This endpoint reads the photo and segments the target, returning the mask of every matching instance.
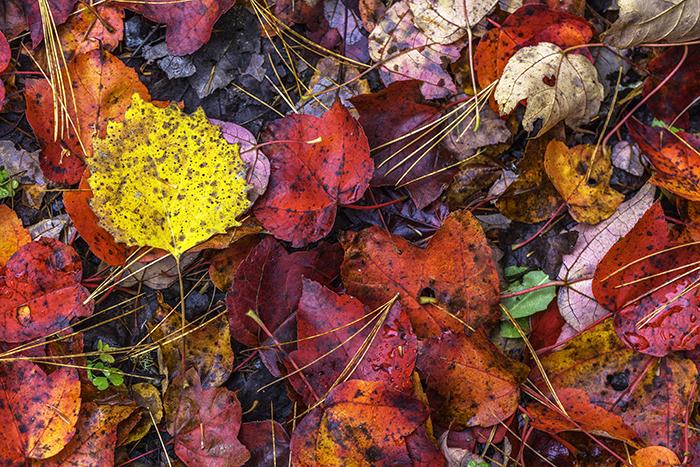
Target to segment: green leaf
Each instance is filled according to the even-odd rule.
[[[100,376],[101,377],[96,377],[91,380],[93,384],[97,389],[102,390],[106,390],[109,386],[109,382],[107,378],[106,377]]]
[[[527,271],[527,267],[521,266],[507,266],[504,271],[506,278],[510,280],[511,282],[513,278],[515,278],[524,273]]]
[[[553,286],[536,290],[523,295],[504,299],[502,303],[514,318],[521,318],[530,316],[538,312],[546,309],[556,294],[556,288]],[[549,276],[541,271],[530,271],[524,275],[521,281],[511,284],[506,291],[506,293],[513,293],[550,282]],[[507,319],[504,315],[501,319]]]
[[[662,121],[655,118],[652,122],[651,126],[653,127],[662,128],[666,129],[671,132],[674,133],[682,132],[684,130],[673,126],[671,126]]]
[[[509,321],[501,321],[500,328],[500,335],[505,338],[515,339],[521,337],[514,325]],[[516,319],[516,320],[522,329],[525,333],[525,334],[529,334],[531,330],[530,325],[530,321],[528,317],[524,318],[520,318]]]
[[[109,381],[115,386],[120,386],[124,383],[124,379],[122,374],[118,373],[111,373],[108,377]]]
[[[99,357],[101,361],[109,364],[116,362],[113,356],[109,354],[101,354]]]

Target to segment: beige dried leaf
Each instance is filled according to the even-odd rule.
[[[422,30],[431,41],[441,44],[450,44],[467,35],[468,28],[472,28],[488,14],[498,2],[498,0],[408,0],[408,4],[414,16],[414,24]]]
[[[700,38],[700,0],[618,0],[620,14],[618,19],[603,35],[605,42],[611,45],[622,48],[632,47],[645,42],[676,42],[691,41]]]
[[[536,120],[541,119],[542,123],[538,136],[544,133],[562,120],[570,127],[575,128],[587,122],[598,113],[603,96],[604,89],[598,78],[596,69],[586,57],[576,54],[566,54],[555,44],[543,42],[535,46],[522,48],[510,58],[495,90],[495,98],[503,115],[511,112],[521,100],[527,99],[527,107],[523,120],[524,129],[531,131]]]

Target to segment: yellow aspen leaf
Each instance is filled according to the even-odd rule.
[[[94,195],[91,205],[100,222],[117,240],[131,246],[148,246],[163,249],[178,258],[187,250],[217,233],[224,233],[228,228],[240,225],[236,218],[249,207],[246,191],[245,170],[238,145],[229,144],[224,140],[218,127],[210,123],[201,109],[188,116],[175,107],[160,108],[143,100],[135,93],[123,122],[110,121],[104,138],[96,138],[93,142],[93,154],[86,161],[91,172],[89,183]]]

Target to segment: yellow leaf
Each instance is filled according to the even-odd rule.
[[[163,249],[178,258],[187,250],[217,233],[224,233],[228,228],[240,225],[236,218],[248,208],[249,202],[246,196],[245,167],[240,155],[239,146],[230,144],[224,140],[218,127],[210,123],[201,108],[191,115],[185,115],[175,107],[160,108],[143,100],[134,93],[131,106],[127,111],[123,122],[109,122],[104,140],[96,138],[93,143],[94,155],[86,159],[91,172],[89,182],[94,194],[91,205],[100,222],[118,241],[134,246],[148,246]]]

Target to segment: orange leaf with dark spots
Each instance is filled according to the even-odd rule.
[[[330,232],[335,220],[338,205],[351,204],[359,200],[368,186],[374,167],[369,152],[369,144],[361,126],[340,102],[336,101],[332,108],[321,118],[315,116],[294,114],[270,123],[262,138],[267,142],[281,141],[265,147],[264,152],[268,155],[271,165],[270,181],[266,193],[256,202],[253,215],[278,239],[290,242],[295,247],[301,247],[324,237]]]
[[[61,368],[48,375],[37,365],[29,361],[0,362],[0,424],[3,428],[2,441],[0,445],[0,459],[8,465],[26,465],[30,459],[45,459],[60,452],[73,437],[80,407],[80,382],[77,370],[73,368]]]
[[[5,205],[0,205],[0,231],[2,234],[0,237],[0,267],[4,266],[11,256],[23,245],[32,241],[28,231],[24,228],[21,221],[10,207]]]
[[[628,125],[632,137],[650,161],[655,170],[650,182],[683,198],[693,201],[700,201],[700,137],[689,133],[681,132],[674,134],[664,128],[652,128],[633,120]]]
[[[303,374],[319,397],[323,397],[334,385],[344,369],[354,367],[355,358],[363,356],[359,363],[346,379],[358,379],[384,382],[389,388],[399,391],[412,389],[411,375],[413,371],[417,349],[417,340],[410,323],[399,302],[393,304],[385,317],[384,322],[373,337],[370,333],[382,313],[371,315],[378,319],[364,318],[370,311],[360,301],[349,295],[339,295],[316,282],[304,278],[302,292],[297,311],[297,350],[290,353],[289,359],[299,367],[305,367]],[[300,377],[295,375],[289,380],[293,387],[300,394],[307,405],[312,405],[316,400]],[[370,342],[368,350],[362,346],[365,342]],[[288,370],[293,371],[294,367],[288,362]],[[312,366],[305,366],[316,361]]]
[[[421,402],[409,395],[392,390],[382,383],[357,380],[350,380],[338,386],[329,394],[322,408],[313,409],[299,424],[292,435],[291,446],[292,464],[300,466],[335,465],[412,465],[406,438],[413,434],[430,414]]]
[[[386,302],[398,293],[418,337],[438,336],[445,328],[461,332],[464,328],[463,322],[475,328],[481,325],[493,325],[499,320],[500,312],[495,306],[499,300],[499,281],[491,249],[477,220],[467,211],[456,211],[451,214],[430,241],[427,248],[422,249],[399,237],[394,237],[377,227],[371,227],[359,232],[348,232],[341,241],[346,255],[340,272],[348,292],[371,307],[376,307]]]
[[[428,388],[428,395],[435,394],[435,403],[430,403],[437,411],[437,417],[446,426],[451,426],[455,429],[474,426],[490,426],[498,424],[513,414],[518,406],[520,394],[519,387],[529,373],[527,366],[505,356],[479,331],[470,336],[460,333],[447,332],[439,336],[427,340],[421,348],[416,364],[421,374],[425,377]]]
[[[82,275],[82,264],[79,256],[70,246],[49,238],[44,238],[34,242],[28,243],[20,248],[0,271],[0,341],[16,343],[44,337],[69,326],[72,318],[89,316],[93,310],[93,301],[83,304],[90,294],[80,283]]]

